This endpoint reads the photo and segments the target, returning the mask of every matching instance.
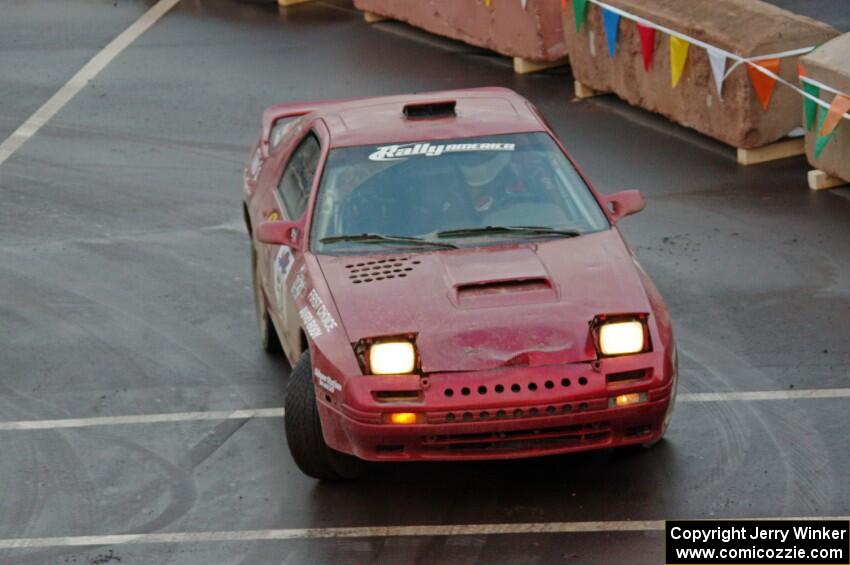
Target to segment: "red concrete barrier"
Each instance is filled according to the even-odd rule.
[[[806,154],[810,164],[822,173],[810,172],[810,187],[814,189],[829,188],[850,182],[850,120],[842,119],[833,130],[829,138],[821,140],[821,145],[818,151],[818,139],[825,137],[820,134],[819,127],[828,114],[828,106],[832,106],[838,96],[850,97],[850,32],[823,44],[811,53],[803,57],[800,62],[804,75],[801,80],[806,90],[816,98],[824,102],[824,107],[812,102],[804,105],[804,119],[807,123],[805,142]]]
[[[609,56],[601,6],[590,2],[582,28],[577,32],[572,0],[568,0],[563,26],[572,69],[576,80],[595,91],[612,92],[632,104],[660,114],[735,147],[744,149],[757,148],[778,140],[800,125],[800,94],[777,82],[765,110],[761,105],[746,64],[739,64],[723,82],[722,98],[718,95],[707,50],[692,43],[688,50],[685,65],[678,86],[671,86],[671,48],[668,34],[656,30],[654,38],[654,56],[649,68],[645,71],[640,34],[635,22],[624,17],[619,21],[617,50],[613,58]],[[756,0],[603,0],[610,6],[738,56],[746,58],[815,46],[838,35],[837,31],[827,25]],[[797,85],[797,55],[780,58],[776,71],[782,79]],[[797,153],[802,153],[802,141],[795,143]],[[725,69],[731,68],[734,60],[728,60]],[[739,150],[739,161],[747,163],[746,153],[743,161]]]
[[[431,32],[495,51],[504,55],[535,62],[563,62],[567,52],[562,28],[560,0],[528,0],[524,9],[520,0],[492,0],[490,7],[482,0],[354,0],[354,5],[367,13],[403,21]]]

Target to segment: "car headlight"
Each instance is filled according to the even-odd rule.
[[[369,349],[369,367],[372,374],[382,375],[399,374],[408,374],[414,371],[416,364],[416,358],[415,349],[413,343],[409,341],[386,341],[372,344]]]
[[[599,344],[600,353],[607,356],[630,354],[641,352],[645,350],[645,333],[644,324],[639,320],[602,323],[598,328]]]

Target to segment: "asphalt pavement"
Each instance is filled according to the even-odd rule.
[[[315,2],[279,10],[275,4],[215,0],[183,0],[110,63],[0,167],[0,549],[0,564],[97,564],[436,563],[662,563],[663,536],[658,519],[850,515],[850,384],[850,189],[810,193],[802,156],[752,167],[738,167],[731,149],[608,96],[574,102],[568,68],[517,77],[506,58],[388,22],[368,26],[346,0]],[[672,313],[681,357],[681,401],[665,442],[645,453],[608,451],[523,461],[381,465],[357,483],[322,485],[302,475],[289,457],[280,416],[289,369],[285,359],[263,354],[257,335],[249,269],[249,244],[240,216],[241,171],[265,106],[287,100],[377,95],[487,85],[505,85],[528,97],[541,109],[601,192],[637,188],[647,196],[647,209],[620,224],[641,262],[660,288]],[[155,2],[112,0],[11,0],[0,12],[0,143],[104,47]],[[53,420],[181,413],[180,421],[100,421],[100,426],[64,427]],[[697,393],[767,391],[769,399]],[[251,418],[220,415],[239,409],[270,409]],[[814,389],[843,389],[813,399],[793,396]],[[46,421],[37,429],[20,429],[19,421]]]

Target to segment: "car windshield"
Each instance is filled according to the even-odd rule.
[[[445,247],[494,244],[510,240],[555,237],[570,237],[609,228],[607,219],[586,185],[555,142],[545,133],[527,133],[391,145],[338,148],[330,152],[324,171],[312,222],[311,249],[316,253],[380,252],[382,247],[439,247],[437,241]]]

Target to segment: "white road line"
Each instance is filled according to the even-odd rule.
[[[110,425],[166,423],[194,421],[264,418],[279,418],[284,416],[284,408],[267,408],[265,409],[245,409],[239,410],[149,414],[118,416],[110,416],[70,419],[31,420],[0,422],[0,431],[21,430],[34,430],[89,427]]]
[[[10,157],[30,138],[36,133],[63,107],[116,57],[127,47],[174,7],[181,0],[160,0],[123,32],[114,39],[82,67],[76,74],[4,141],[0,145],[0,166]]]
[[[811,389],[767,391],[710,392],[706,393],[680,393],[677,398],[678,401],[687,402],[715,402],[738,401],[785,400],[836,398],[850,398],[850,388],[829,388],[827,389]]]
[[[284,408],[243,409],[226,411],[202,411],[190,412],[91,417],[87,418],[30,420],[0,422],[0,431],[57,429],[66,428],[80,428],[113,425],[169,423],[193,421],[208,421],[238,419],[269,418],[280,418],[284,416]],[[677,398],[679,402],[694,403],[745,401],[794,400],[836,398],[850,398],[850,388],[833,388],[829,389],[813,389],[766,391],[717,392],[703,393],[680,393]]]
[[[146,544],[196,543],[200,542],[257,541],[343,538],[374,538],[424,536],[467,536],[533,534],[557,534],[611,532],[641,532],[664,531],[665,520],[620,521],[564,522],[435,525],[355,527],[253,530],[130,534],[58,537],[0,539],[0,549]],[[745,520],[830,520],[845,521],[850,520],[850,516],[837,517],[792,517],[738,518]]]

